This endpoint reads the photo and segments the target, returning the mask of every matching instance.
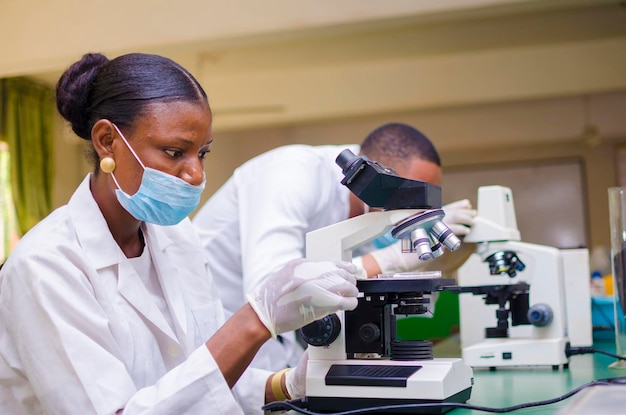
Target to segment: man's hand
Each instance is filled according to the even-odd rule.
[[[474,223],[474,219],[477,215],[477,210],[473,209],[469,199],[465,199],[447,204],[442,207],[445,214],[443,221],[454,234],[460,237],[467,235],[470,231]]]

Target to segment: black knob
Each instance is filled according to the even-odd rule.
[[[323,346],[330,345],[338,336],[341,330],[341,323],[338,316],[336,314],[332,314],[315,321],[303,327],[299,330],[302,338],[305,342],[313,346]]]
[[[381,336],[381,332],[379,327],[372,323],[367,323],[362,325],[359,329],[359,336],[362,341],[369,343],[379,340]]]

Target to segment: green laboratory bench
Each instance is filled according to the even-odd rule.
[[[493,408],[500,408],[556,398],[586,383],[599,379],[626,376],[626,370],[610,369],[609,365],[616,361],[615,358],[597,353],[571,356],[568,369],[553,370],[549,368],[501,368],[494,371],[487,369],[474,369],[474,384],[468,404]],[[575,398],[586,391],[583,390],[577,394],[560,402],[548,405],[521,409],[506,413],[525,415],[538,415],[557,414],[570,404]],[[434,345],[433,352],[435,357],[460,357],[460,345],[458,336],[454,336]],[[594,348],[615,354],[615,339],[594,340]],[[451,415],[487,414],[491,412],[458,408],[447,413]],[[626,385],[624,391],[624,413],[626,413]]]

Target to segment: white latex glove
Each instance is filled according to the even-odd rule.
[[[364,267],[363,264],[362,258],[361,256],[357,256],[352,259],[352,263],[356,266],[357,270],[356,274],[356,278],[359,280],[363,280],[368,279],[367,272]]]
[[[371,252],[370,254],[374,259],[381,269],[382,273],[393,273],[417,271],[423,266],[425,261],[420,260],[417,254],[402,253],[400,239],[398,241],[386,247]],[[352,261],[359,263],[356,258]]]
[[[287,391],[291,399],[298,399],[305,396],[306,388],[305,390],[306,382],[306,375],[308,360],[308,350],[306,350],[300,359],[296,367],[290,370],[285,373],[285,382],[287,389]]]
[[[454,234],[458,236],[464,236],[469,233],[474,223],[474,219],[477,214],[477,210],[473,209],[469,200],[467,199],[457,201],[447,204],[442,207],[445,214],[443,221]]]
[[[316,261],[301,259],[297,259],[289,262],[282,268],[270,275],[258,286],[246,295],[248,300],[260,319],[270,332],[273,338],[278,334],[294,330],[339,310],[352,310],[356,308],[358,291],[356,284],[357,267],[348,262]]]

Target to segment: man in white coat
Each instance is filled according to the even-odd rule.
[[[393,123],[382,126],[370,133],[361,145],[320,146],[292,145],[276,148],[249,160],[234,171],[233,175],[199,210],[192,221],[198,232],[227,314],[234,312],[246,302],[246,294],[266,278],[271,271],[291,260],[305,257],[305,239],[308,232],[363,214],[369,208],[342,184],[343,174],[335,159],[342,150],[348,148],[355,154],[361,154],[392,168],[402,177],[441,185],[441,164],[439,156],[432,142],[418,130],[406,124]],[[393,245],[353,259],[353,262],[366,270],[368,276],[386,272],[404,272],[443,266],[451,261],[459,266],[469,254],[467,248],[460,253],[447,253],[430,264],[420,263],[416,255],[401,254],[400,247]],[[250,366],[270,370],[278,370],[296,365],[303,351],[292,331],[264,344]],[[456,235],[462,236],[468,233],[476,213],[467,199],[444,206],[446,214],[444,221]]]

